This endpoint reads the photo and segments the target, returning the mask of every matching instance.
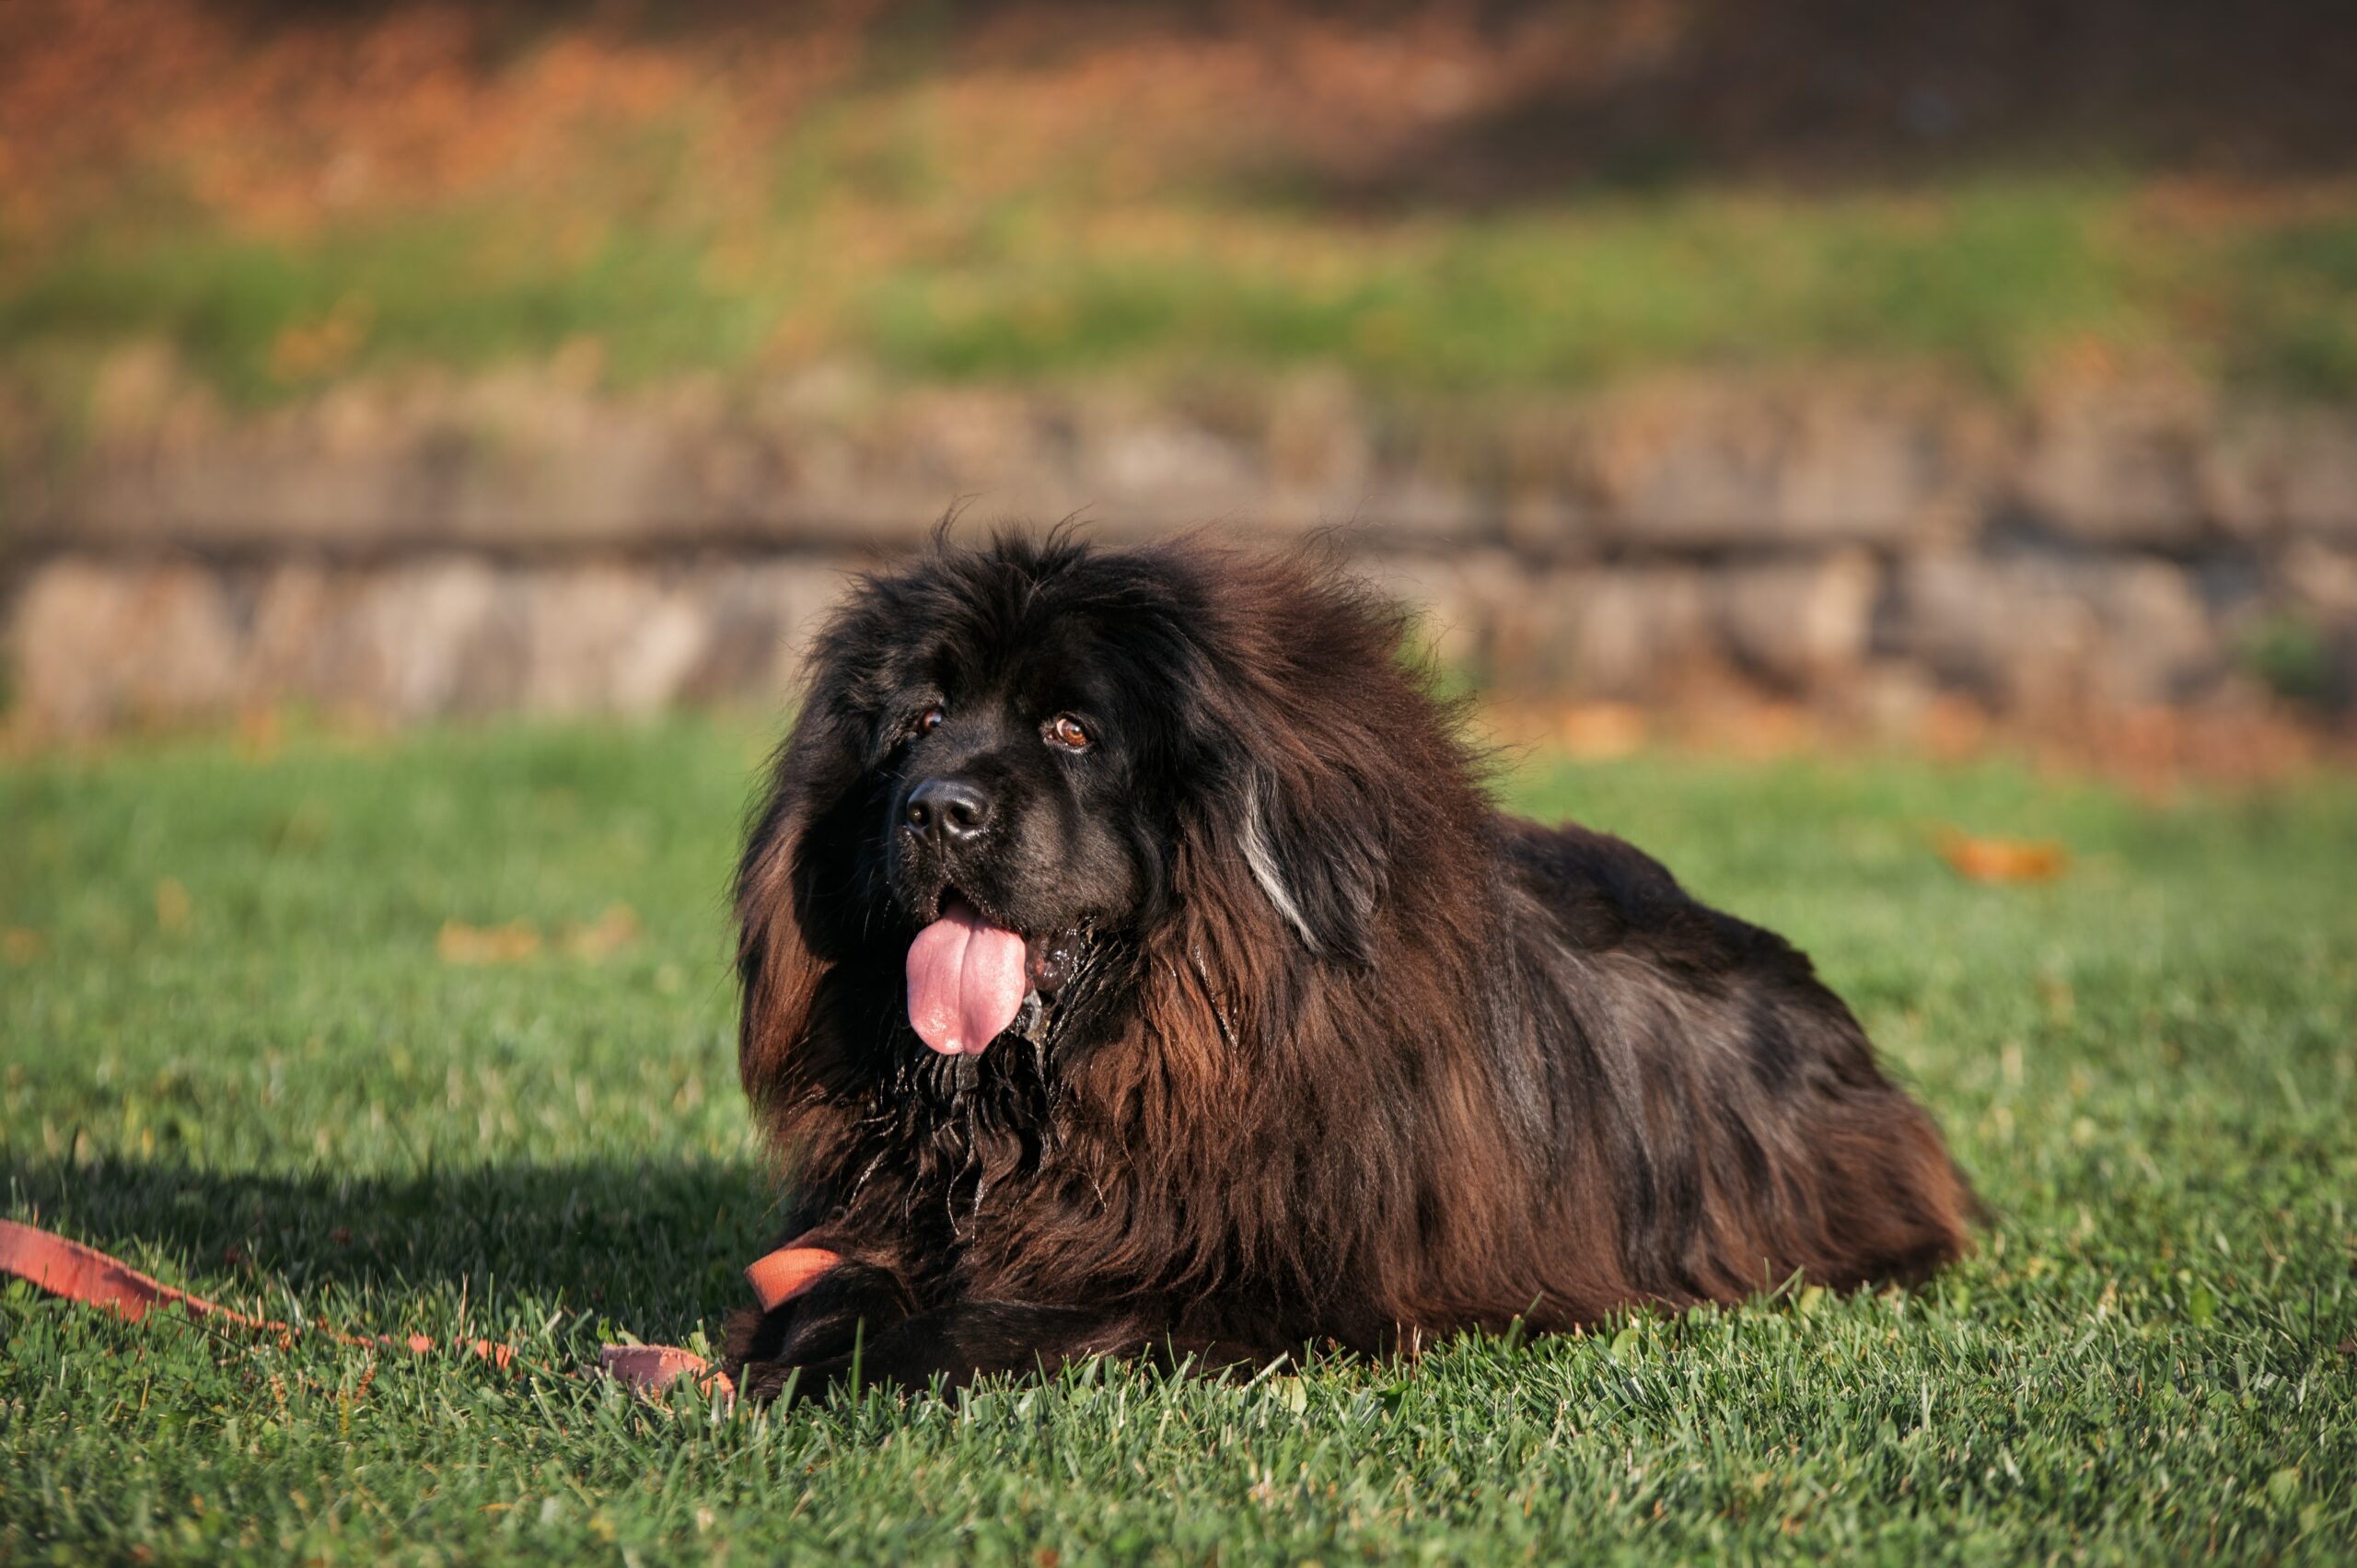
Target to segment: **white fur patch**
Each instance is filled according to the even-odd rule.
[[[1264,836],[1259,782],[1255,780],[1248,788],[1242,848],[1252,876],[1278,912],[1292,924],[1312,954],[1319,953],[1319,945],[1283,880]]]

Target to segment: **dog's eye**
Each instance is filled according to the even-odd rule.
[[[943,722],[945,715],[943,708],[937,704],[925,710],[916,720],[915,730],[920,735],[929,733]]]
[[[1093,738],[1086,727],[1073,714],[1058,714],[1046,726],[1046,738],[1051,743],[1076,752],[1087,749],[1093,743]]]

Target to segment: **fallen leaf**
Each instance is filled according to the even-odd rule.
[[[1631,755],[1643,747],[1647,735],[1646,714],[1634,705],[1617,703],[1571,704],[1562,712],[1560,729],[1561,743],[1573,756],[1585,760],[1609,760]]]
[[[2075,1013],[2075,994],[2072,986],[2066,981],[2050,975],[2041,975],[2037,982],[2047,1006],[2049,1016],[2057,1022],[2068,1023]]]
[[[345,366],[366,340],[373,323],[374,308],[365,296],[346,296],[322,319],[306,324],[293,325],[282,330],[272,344],[269,356],[270,370],[280,381],[299,382],[332,374]]]
[[[238,713],[236,725],[237,742],[240,755],[247,761],[261,761],[274,759],[283,748],[283,724],[278,709],[268,706],[250,706]]]
[[[158,925],[166,930],[176,931],[186,928],[191,916],[192,903],[187,889],[175,878],[168,877],[157,882],[154,891],[154,907]]]
[[[592,925],[567,927],[562,939],[563,947],[573,956],[596,962],[635,942],[641,930],[635,912],[626,903],[617,903],[609,907]]]
[[[528,923],[515,921],[500,926],[478,927],[453,920],[445,922],[437,936],[436,950],[441,960],[452,964],[481,965],[517,962],[539,952],[541,943],[538,932]]]
[[[2049,840],[2031,841],[1971,835],[1951,830],[1942,835],[1940,853],[1953,869],[1967,879],[1985,883],[2016,883],[2051,880],[2061,874],[2068,865],[2068,852],[2060,842]]]
[[[1715,742],[1736,755],[1753,760],[1771,760],[1807,752],[1818,742],[1817,717],[1795,702],[1753,702],[1735,705],[1710,720],[1710,735]]]

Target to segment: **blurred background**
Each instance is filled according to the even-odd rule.
[[[873,1402],[731,1428],[361,1346],[134,1328],[0,1289],[0,1562],[698,1561],[1131,1562],[1155,1549],[1229,1560],[2357,1561],[2357,0],[0,0],[0,1209],[261,1318],[517,1345],[528,1367],[576,1366],[624,1334],[708,1347],[780,1217],[738,1084],[728,872],[809,631],[855,570],[1007,520],[1130,540],[1205,524],[1237,540],[1325,550],[1411,599],[1450,688],[1480,693],[1504,806],[1627,835],[1707,899],[1798,941],[1940,1122],[1996,1215],[1978,1255],[1912,1297],[1796,1298],[1536,1347],[1451,1348],[1418,1383],[1332,1360],[1243,1388],[1086,1378],[941,1420]]]
[[[562,0],[12,0],[0,9],[0,620],[9,727],[33,738],[319,714],[366,723],[517,712],[605,713],[781,700],[800,638],[850,571],[915,546],[947,509],[967,528],[1076,516],[1108,540],[1207,523],[1247,540],[1313,537],[1418,603],[1444,666],[1573,749],[1613,750],[1670,727],[1741,738],[1855,732],[1954,749],[2013,731],[2143,757],[2275,758],[2346,746],[2357,668],[2357,17],[2325,0],[1996,0],[1964,6],[1836,0],[1543,0],[1506,4],[574,4]]]

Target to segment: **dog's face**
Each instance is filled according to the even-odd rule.
[[[777,790],[751,841],[740,892],[750,931],[790,912],[797,953],[845,971],[839,990],[879,1001],[886,986],[901,993],[908,1027],[936,1052],[972,1055],[1009,1030],[1044,1050],[1069,1037],[1083,1017],[1123,1005],[1117,956],[1151,948],[1177,911],[1218,921],[1237,943],[1299,944],[1319,961],[1362,964],[1393,840],[1367,762],[1420,775],[1412,749],[1376,738],[1389,716],[1411,710],[1390,656],[1395,632],[1353,601],[1295,574],[1240,583],[1230,558],[1195,551],[1101,552],[1053,540],[948,551],[862,586],[816,642],[810,695],[780,764]],[[1190,970],[1206,962],[1198,936],[1180,954]],[[760,986],[761,958],[749,948],[748,982]]]
[[[970,1055],[1008,1029],[1044,1041],[1067,987],[1105,947],[1133,932],[1160,897],[1185,781],[1202,782],[1218,769],[1176,761],[1190,751],[1191,645],[1183,632],[1185,584],[1077,556],[1051,574],[1034,558],[958,552],[905,575],[875,581],[830,628],[816,650],[812,697],[786,764],[807,822],[795,876],[800,919],[812,948],[835,962],[901,959],[910,1026],[935,1051]]]
[[[907,962],[911,1025],[935,1050],[973,1052],[1018,1018],[1038,1027],[1098,932],[1128,924],[1151,869],[1135,818],[1135,738],[1124,722],[1126,703],[1100,673],[1108,664],[1084,626],[1049,620],[1039,646],[1012,659],[975,659],[953,643],[933,648],[888,703],[870,847],[893,907],[920,925]]]

